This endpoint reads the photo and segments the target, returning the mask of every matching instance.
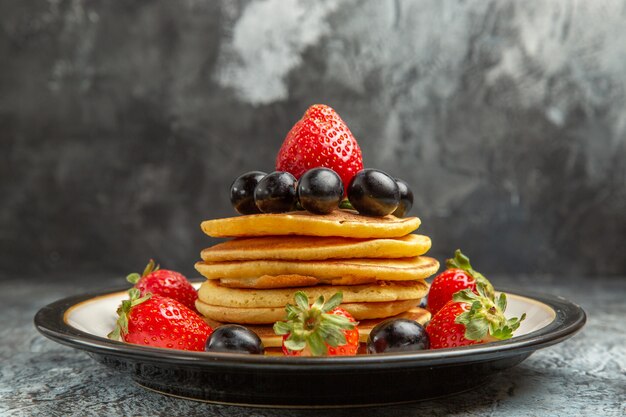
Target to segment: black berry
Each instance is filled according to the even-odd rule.
[[[287,172],[275,171],[265,176],[256,186],[254,192],[254,197],[255,203],[259,210],[264,213],[279,213],[291,211],[295,209],[297,200],[296,189],[297,182],[295,177],[291,174]]]
[[[297,192],[300,205],[307,211],[318,214],[327,214],[338,208],[338,206],[343,197],[344,189],[342,181],[338,174],[332,170],[327,168],[314,168],[304,173],[298,182]]]
[[[427,350],[430,346],[429,337],[424,327],[415,321],[407,319],[389,319],[380,323],[372,329],[368,338],[367,345],[367,353],[376,353],[407,352],[421,350]]]
[[[233,352],[255,354],[262,354],[264,350],[262,342],[258,335],[245,327],[240,325],[229,324],[221,326],[215,329],[213,333],[208,337],[205,347],[205,351],[210,352]]]
[[[230,191],[230,199],[233,206],[238,213],[243,214],[251,214],[260,213],[260,211],[257,207],[254,200],[254,189],[261,179],[266,176],[266,173],[259,171],[253,171],[242,174],[232,183]]]
[[[413,204],[413,193],[410,188],[406,182],[400,179],[395,179],[397,184],[400,192],[400,201],[398,206],[396,210],[392,214],[397,217],[403,217],[410,212]]]
[[[372,169],[364,169],[356,174],[353,178],[348,188],[348,198],[353,208],[362,214],[372,216],[384,216],[393,213],[398,207],[400,200],[400,190],[395,180],[383,171]]]

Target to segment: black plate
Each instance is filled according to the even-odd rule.
[[[68,325],[64,319],[65,312],[76,304],[111,293],[91,294],[69,297],[53,303],[41,309],[34,318],[35,325],[42,334],[55,341],[87,352],[98,361],[128,374],[141,386],[170,395],[217,403],[274,407],[312,407],[364,406],[418,401],[468,390],[485,382],[496,373],[520,363],[534,351],[557,343],[570,337],[584,325],[586,318],[584,311],[578,306],[560,297],[510,291],[503,291],[542,302],[554,310],[556,317],[550,324],[536,331],[504,341],[466,347],[401,354],[367,355],[327,358],[307,358],[178,351],[127,344],[92,335]]]

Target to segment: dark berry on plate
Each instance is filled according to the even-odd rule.
[[[406,182],[400,179],[395,179],[397,184],[400,192],[400,201],[398,206],[396,210],[392,214],[397,217],[403,217],[410,212],[413,204],[413,194],[410,188]]]
[[[230,191],[230,199],[233,206],[238,213],[243,214],[251,214],[260,213],[260,211],[257,207],[254,200],[254,191],[256,186],[262,178],[266,176],[266,173],[259,171],[252,171],[243,174],[240,176],[232,183]]]
[[[291,211],[295,209],[297,200],[297,193],[296,189],[297,181],[293,175],[287,172],[275,171],[265,176],[257,185],[254,191],[254,198],[256,205],[261,212],[266,213],[279,213]]]
[[[429,337],[424,327],[415,321],[407,319],[389,319],[380,323],[372,329],[368,338],[367,345],[367,349],[368,353],[378,353],[405,352],[430,349]]]
[[[314,168],[304,173],[298,182],[297,192],[300,205],[307,211],[318,214],[327,214],[338,208],[338,206],[343,197],[344,189],[342,181],[338,174],[332,170],[327,168]]]
[[[400,200],[400,190],[395,180],[383,171],[372,169],[364,169],[356,174],[350,183],[348,189],[348,198],[351,204],[360,214],[372,216],[384,216],[393,213],[398,207]]]
[[[229,324],[216,328],[206,342],[205,351],[210,352],[226,352],[239,353],[262,354],[264,350],[262,342],[258,335],[242,325]]]

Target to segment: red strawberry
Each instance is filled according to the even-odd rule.
[[[127,276],[127,281],[134,284],[135,288],[139,289],[142,295],[149,293],[169,297],[178,301],[196,312],[195,303],[197,296],[197,292],[195,289],[183,275],[175,271],[159,269],[159,266],[155,264],[151,259],[141,276],[137,273],[133,273]]]
[[[318,167],[326,167],[331,169],[339,175],[346,189],[354,175],[363,168],[361,151],[356,140],[347,126],[337,113],[327,105],[318,104],[309,107],[303,116],[292,128],[287,135],[278,153],[276,163],[276,170],[289,172],[298,179],[303,174],[310,169]]]
[[[338,307],[342,300],[342,293],[336,293],[325,303],[322,295],[309,308],[309,301],[307,295],[301,291],[295,293],[296,306],[290,304],[286,305],[287,321],[280,321],[274,324],[274,333],[283,336],[282,350],[285,355],[292,356],[317,356],[326,355],[331,356],[356,355],[359,345],[359,336],[357,324],[352,316],[342,308]]]
[[[156,347],[196,351],[203,351],[207,339],[214,330],[202,320],[199,315],[174,299],[149,294],[142,297],[138,289],[132,288],[129,292],[129,299],[123,301],[118,310],[118,317],[116,328],[107,336],[115,341],[122,338],[125,342]]]
[[[455,293],[464,289],[469,289],[477,294],[476,287],[476,282],[481,282],[485,286],[485,290],[488,296],[493,296],[494,289],[490,282],[480,273],[472,269],[469,259],[458,248],[455,252],[455,257],[446,261],[447,269],[438,275],[433,281],[430,288],[427,301],[428,308],[432,314],[436,314],[446,303],[450,301]]]
[[[463,313],[469,311],[470,305],[463,303],[457,303],[450,300],[444,307],[440,309],[438,313],[433,316],[426,329],[429,336],[431,349],[454,347],[470,345],[478,343],[478,341],[465,339],[464,335],[466,329],[465,325],[455,323],[456,318]]]
[[[469,289],[460,291],[434,315],[426,328],[430,341],[430,348],[435,349],[464,346],[496,340],[504,340],[512,337],[513,333],[519,326],[521,321],[525,319],[525,314],[520,318],[506,319],[504,315],[506,307],[506,296],[502,293],[497,300],[486,295],[484,286],[479,282],[476,287],[477,295]]]

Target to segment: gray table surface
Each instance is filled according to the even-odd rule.
[[[537,352],[521,364],[509,371],[496,376],[487,384],[463,394],[420,403],[354,410],[349,409],[320,411],[255,409],[215,405],[173,398],[147,391],[135,385],[129,377],[117,373],[97,363],[84,353],[55,343],[41,336],[32,325],[33,316],[40,307],[59,298],[114,286],[121,282],[119,278],[88,276],[79,280],[66,277],[32,279],[11,277],[0,280],[0,306],[2,317],[0,331],[0,416],[173,415],[234,416],[369,415],[376,416],[402,415],[421,416],[463,415],[474,416],[626,416],[626,324],[626,278],[590,278],[562,277],[558,280],[548,277],[491,278],[497,287],[518,288],[560,295],[578,303],[587,311],[588,319],[586,327],[572,338],[560,344]]]

